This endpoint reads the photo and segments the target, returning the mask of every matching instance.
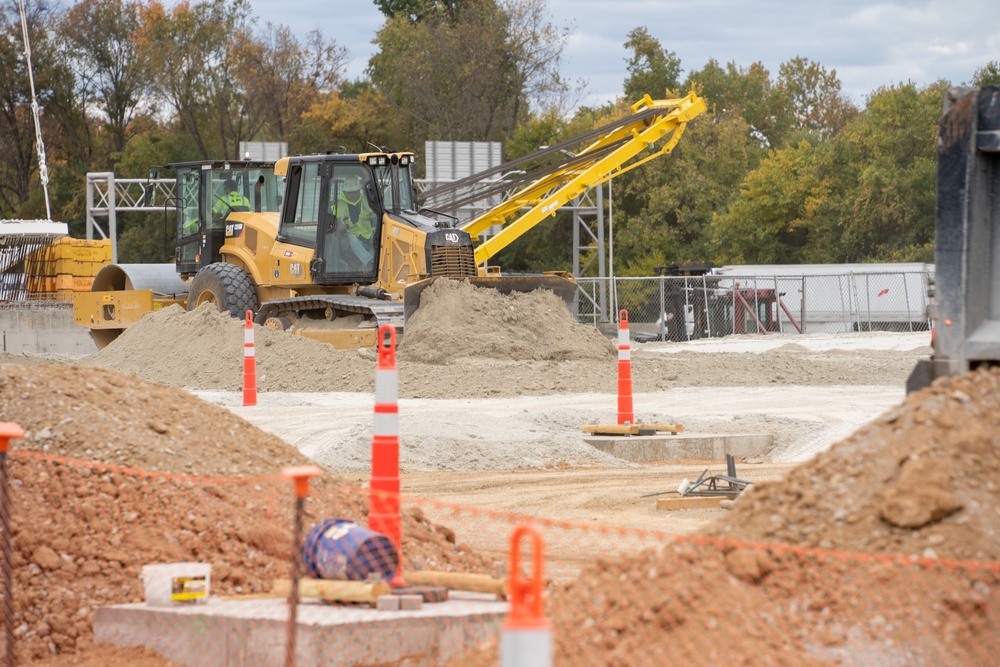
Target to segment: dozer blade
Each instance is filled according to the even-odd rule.
[[[572,311],[578,288],[577,283],[567,274],[542,274],[538,275],[500,275],[462,278],[474,286],[495,289],[504,294],[515,292],[530,292],[540,289],[552,291],[564,301],[568,309]],[[404,293],[404,324],[419,307],[422,292],[437,280],[445,280],[449,278],[429,278],[406,287]]]

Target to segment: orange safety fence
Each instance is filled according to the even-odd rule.
[[[402,495],[401,559],[391,541],[366,531],[370,490],[340,486],[331,476],[313,478],[303,494],[282,474],[249,478],[193,477],[14,450],[5,458],[13,596],[2,622],[11,628],[17,663],[59,665],[61,656],[89,656],[109,664],[180,665],[500,665],[506,605],[489,585],[510,576],[511,537],[516,527],[530,520],[544,541],[544,614],[551,626],[551,665],[664,665],[684,662],[758,665],[991,664],[1000,651],[1000,563],[919,558],[745,542],[530,517]],[[394,556],[408,585],[426,571],[480,575],[462,599],[440,604],[472,605],[467,619],[460,608],[434,614],[438,586],[419,578],[419,586],[390,590],[388,583],[395,573]],[[195,603],[166,600],[153,571],[142,580],[144,564],[203,563],[211,565],[208,602],[199,597],[198,569],[188,567],[166,598],[192,597]],[[513,580],[532,580],[532,558],[524,557]],[[416,596],[423,597],[421,612],[393,612]],[[294,563],[296,567],[313,589],[290,586]],[[316,583],[316,579],[349,571],[353,581]],[[295,625],[288,625],[291,592],[299,590]],[[300,541],[294,539],[297,503],[302,508]],[[348,550],[334,544],[346,535],[357,537]],[[129,644],[148,646],[163,658],[144,654]],[[338,624],[337,634],[321,634],[327,622]],[[169,607],[152,606],[144,599],[152,595]],[[464,580],[444,588],[466,589]]]

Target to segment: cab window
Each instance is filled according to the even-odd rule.
[[[281,235],[286,242],[302,245],[314,245],[317,237],[317,227],[320,211],[321,178],[318,163],[313,163],[294,167],[291,176],[292,191],[295,201],[288,204],[292,207],[283,217]]]

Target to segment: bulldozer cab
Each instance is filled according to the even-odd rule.
[[[225,240],[226,220],[230,213],[238,211],[277,212],[281,205],[280,184],[274,173],[274,163],[258,161],[202,161],[166,165],[176,173],[176,251],[175,258],[178,274],[193,274],[206,265],[220,261],[220,250]]]
[[[376,281],[379,261],[379,245],[384,213],[412,209],[414,200],[410,169],[412,154],[333,154],[290,158],[287,167],[287,205],[282,211],[278,241],[315,249],[315,253],[310,272],[315,282],[322,285],[370,284]]]

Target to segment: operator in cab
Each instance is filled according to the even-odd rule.
[[[226,179],[224,186],[224,197],[217,197],[217,200],[213,206],[213,213],[224,218],[232,211],[249,211],[251,204],[249,200],[240,193],[235,181],[232,177]]]
[[[362,179],[358,176],[351,175],[345,179],[343,187],[335,205],[331,206],[331,210],[348,234],[348,240],[351,250],[357,257],[362,267],[369,268],[374,256],[374,251],[371,240],[374,232],[376,217],[366,198],[362,194]]]

